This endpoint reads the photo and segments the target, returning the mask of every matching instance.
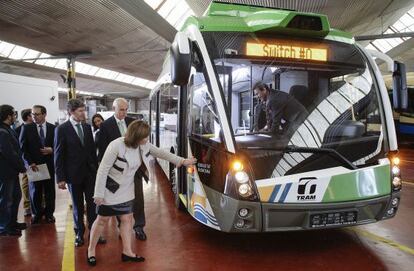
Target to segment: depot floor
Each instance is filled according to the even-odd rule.
[[[406,182],[403,189],[401,204],[397,216],[393,219],[373,224],[342,229],[301,232],[261,234],[228,234],[209,229],[194,220],[189,215],[174,208],[170,186],[159,168],[155,168],[153,176],[149,184],[144,186],[145,194],[148,240],[144,242],[135,240],[135,248],[137,253],[146,257],[145,263],[121,263],[121,245],[114,221],[107,227],[105,233],[108,243],[98,247],[97,254],[98,265],[92,269],[86,263],[86,246],[74,249],[72,223],[68,210],[68,192],[59,190],[57,194],[56,225],[45,224],[30,226],[20,238],[12,237],[0,237],[0,271],[19,270],[166,270],[350,270],[412,270],[414,263],[414,185],[409,183],[414,179],[414,150],[407,149],[401,152],[403,176]]]

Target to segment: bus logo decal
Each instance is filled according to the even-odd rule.
[[[298,183],[297,196],[297,200],[314,200],[316,199],[316,195],[315,195],[317,184],[311,182],[313,181],[317,179],[318,178],[312,177],[308,177],[310,178],[301,178]]]

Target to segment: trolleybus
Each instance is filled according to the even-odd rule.
[[[203,17],[190,17],[176,36],[166,56],[161,73],[150,95],[151,142],[181,156],[195,156],[198,163],[191,169],[177,168],[170,164],[159,162],[171,182],[177,207],[184,209],[202,224],[223,232],[261,232],[303,230],[349,226],[374,222],[394,217],[399,207],[401,183],[397,143],[391,105],[381,74],[373,58],[347,33],[330,28],[327,17],[323,15],[262,7],[212,2]],[[259,122],[262,112],[252,88],[257,81],[265,83],[269,88],[284,92],[306,108],[306,117],[299,119],[289,129],[283,130],[284,119],[277,133],[266,132]],[[174,121],[177,125],[161,125],[162,115]],[[293,110],[282,106],[280,110]]]

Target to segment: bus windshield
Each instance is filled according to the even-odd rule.
[[[328,41],[269,36],[264,34],[213,32],[204,32],[204,37],[209,54],[220,82],[226,106],[228,118],[233,130],[237,147],[246,154],[254,165],[255,177],[280,176],[338,166],[354,165],[359,167],[378,162],[379,157],[384,155],[383,121],[381,105],[375,80],[365,59],[355,45]],[[267,95],[262,95],[253,89],[259,81],[267,87]],[[319,150],[334,150],[335,155],[331,152],[316,151]]]

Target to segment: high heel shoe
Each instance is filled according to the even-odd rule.
[[[88,252],[87,250],[87,261],[88,265],[92,266],[96,266],[97,263],[96,258],[95,256],[89,257]]]
[[[135,257],[131,257],[122,253],[122,254],[121,258],[123,262],[129,262],[127,261],[134,262],[141,262],[145,261],[145,258],[140,256],[135,255]]]

